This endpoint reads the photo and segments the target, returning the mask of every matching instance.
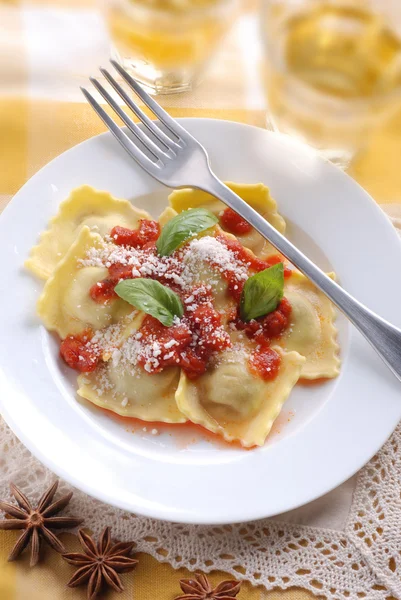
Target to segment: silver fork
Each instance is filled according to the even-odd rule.
[[[112,64],[127,84],[158,119],[159,123],[150,119],[117,82],[107,70],[100,69],[101,73],[112,87],[143,124],[145,128],[141,128],[131,120],[99,81],[94,78],[89,79],[105,100],[125,124],[134,137],[129,137],[114,121],[86,89],[81,88],[87,100],[101,119],[127,152],[144,170],[158,181],[171,188],[191,187],[203,190],[218,198],[249,222],[261,235],[275,246],[283,255],[316,285],[346,316],[365,337],[396,376],[401,380],[401,331],[360,303],[330,278],[259,214],[217,178],[211,169],[206,149],[165,111],[160,106],[117,62],[112,60]]]

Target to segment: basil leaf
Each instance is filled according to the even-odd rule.
[[[218,222],[218,218],[212,213],[206,209],[202,208],[197,208],[184,211],[177,215],[166,224],[162,230],[161,234],[158,239],[156,245],[159,255],[164,256],[169,256],[186,240],[199,233],[212,227]]]
[[[265,315],[275,310],[283,297],[284,289],[284,270],[283,263],[279,263],[252,276],[246,281],[241,295],[240,306],[241,317],[243,321],[249,321]]]
[[[172,326],[174,316],[182,317],[184,312],[182,304],[178,295],[169,288],[154,280],[141,278],[135,279],[127,279],[118,283],[114,289],[117,294],[124,300],[131,304],[136,308],[158,319],[164,326]]]

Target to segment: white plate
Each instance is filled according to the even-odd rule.
[[[150,179],[133,163],[109,134],[103,134],[75,147],[46,166],[23,187],[0,218],[1,286],[0,408],[7,422],[26,446],[53,471],[87,493],[115,506],[155,518],[191,523],[223,523],[251,520],[290,510],[328,492],[356,472],[380,448],[401,418],[401,385],[376,356],[370,347],[342,316],[338,318],[343,366],[338,379],[317,385],[295,387],[264,447],[249,451],[204,439],[201,435],[171,429],[154,436],[114,418],[75,397],[75,376],[59,361],[57,340],[48,334],[35,316],[35,303],[43,285],[24,271],[22,263],[62,201],[73,188],[86,183],[120,197],[127,197],[156,216],[166,203],[168,190]],[[325,268],[334,268],[343,287],[384,317],[401,327],[401,280],[398,275],[401,262],[401,245],[390,223],[372,199],[346,175],[322,160],[311,150],[287,138],[259,129],[223,121],[182,119],[183,125],[207,147],[213,168],[222,179],[243,182],[265,182],[269,187],[289,225],[289,236]]]

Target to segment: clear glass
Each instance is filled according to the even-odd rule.
[[[265,83],[269,109],[268,122],[274,129],[299,138],[318,149],[329,159],[345,168],[356,152],[364,146],[374,126],[399,103],[401,88],[401,0],[264,0],[262,11],[262,30],[265,53]]]
[[[238,13],[239,0],[103,0],[108,25],[114,47],[114,57],[139,81],[152,93],[165,94],[187,91],[193,88],[206,64],[211,58],[216,48]]]

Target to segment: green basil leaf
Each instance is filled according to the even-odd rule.
[[[169,256],[185,241],[195,235],[214,226],[218,222],[218,218],[212,213],[206,209],[202,208],[196,208],[183,211],[168,222],[163,228],[161,234],[158,239],[156,245],[159,255],[164,256]]]
[[[170,289],[157,281],[150,279],[138,278],[136,279],[127,279],[118,283],[114,289],[117,294],[124,300],[131,304],[136,308],[156,318],[165,326],[172,326],[174,316],[182,317],[184,312],[182,304],[178,295]]]
[[[246,281],[241,295],[240,306],[241,317],[243,321],[249,321],[268,314],[276,309],[283,296],[284,290],[284,270],[283,263],[279,263],[252,276]]]

